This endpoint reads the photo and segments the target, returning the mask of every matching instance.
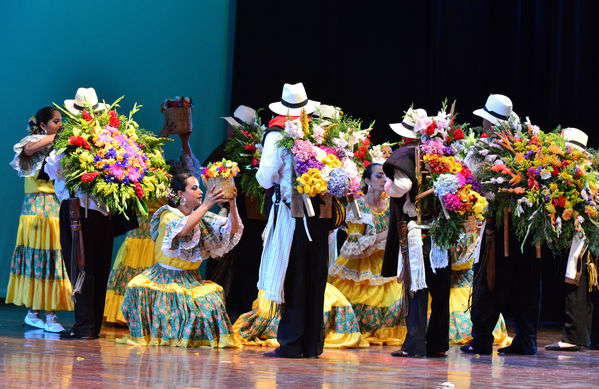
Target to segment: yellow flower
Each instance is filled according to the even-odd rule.
[[[325,158],[323,158],[322,163],[326,164],[329,167],[333,169],[334,168],[338,168],[343,166],[341,162],[335,155],[331,154],[327,154]]]

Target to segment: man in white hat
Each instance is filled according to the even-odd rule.
[[[416,171],[416,153],[420,136],[416,131],[417,124],[427,118],[426,110],[409,108],[401,123],[390,124],[391,129],[404,139],[404,145],[393,152],[383,165],[383,169],[387,177],[392,177],[390,192],[391,197],[388,233],[389,238],[397,235],[400,239],[387,239],[382,267],[382,277],[398,276],[403,283],[404,302],[407,306],[407,315],[406,320],[407,334],[401,349],[390,353],[394,357],[444,357],[449,347],[449,297],[451,273],[448,263],[438,268],[432,269],[429,254],[431,246],[430,238],[422,236],[422,227],[416,223],[417,216],[414,204],[418,190]],[[433,216],[426,207],[421,207],[422,216],[427,220]],[[427,312],[429,291],[431,296],[431,315],[427,326]]]
[[[138,227],[137,219],[133,213],[129,214],[128,221],[122,214],[110,215],[106,206],[84,192],[70,193],[67,188],[61,163],[62,155],[53,150],[46,160],[45,170],[49,177],[54,180],[55,192],[61,204],[59,213],[60,241],[63,248],[63,254],[73,286],[75,306],[75,322],[70,330],[61,333],[61,338],[74,339],[98,339],[100,332],[103,318],[107,283],[111,266],[113,242],[114,238]],[[74,238],[72,234],[68,200],[75,197],[79,199],[81,217],[80,222],[84,252],[84,259],[83,269],[79,268],[78,258],[72,255],[71,249]],[[106,109],[105,105],[98,102],[94,88],[79,88],[75,100],[65,100],[65,107],[75,116],[80,115],[84,108],[89,106],[93,109]],[[77,288],[76,281],[79,277],[82,281],[79,290],[75,293]]]
[[[324,344],[323,317],[324,292],[328,273],[328,235],[333,226],[333,219],[320,219],[320,197],[310,198],[315,213],[314,217],[293,217],[291,211],[293,179],[293,156],[285,149],[278,147],[277,143],[282,137],[281,131],[285,126],[288,116],[293,120],[297,118],[303,109],[308,115],[315,111],[316,105],[314,101],[309,100],[302,83],[284,85],[281,100],[269,105],[270,110],[277,114],[269,123],[269,127],[263,139],[264,146],[259,169],[255,177],[263,188],[274,188],[273,202],[264,234],[264,247],[261,260],[258,289],[265,291],[265,298],[277,306],[283,305],[277,338],[280,345],[276,350],[266,353],[265,356],[291,358],[316,358],[322,353]]]
[[[594,311],[599,309],[596,304],[596,300],[589,291],[589,274],[585,256],[587,250],[586,237],[580,237],[575,234],[567,260],[565,279],[566,298],[565,303],[565,318],[561,341],[545,346],[546,351],[580,351],[583,346],[593,349],[599,348],[599,322],[593,319]],[[581,150],[586,148],[588,140],[588,135],[576,128],[569,127],[562,130],[561,135],[569,146]]]
[[[497,241],[504,241],[504,229],[494,230],[495,221],[488,219],[482,240],[480,262],[475,265],[471,307],[472,333],[473,338],[470,344],[461,347],[461,351],[471,354],[491,355],[494,339],[493,332],[501,313],[510,313],[515,322],[516,334],[510,346],[497,349],[500,354],[534,355],[537,351],[536,340],[540,309],[541,287],[541,261],[536,256],[536,249],[528,244],[523,246],[524,252],[521,252],[521,244],[513,231],[509,231],[509,250],[504,252],[503,245],[494,243]],[[503,121],[514,120],[512,102],[506,95],[491,94],[484,107],[472,113],[483,118],[483,126],[486,131]]]

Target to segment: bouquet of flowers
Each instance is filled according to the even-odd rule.
[[[164,138],[158,138],[148,131],[141,129],[131,116],[142,106],[135,104],[128,117],[118,115],[115,109],[122,96],[105,111],[95,112],[89,106],[80,115],[74,115],[56,105],[69,120],[55,139],[55,147],[58,153],[64,153],[61,163],[67,187],[71,190],[87,193],[104,204],[114,213],[123,213],[131,207],[136,207],[141,214],[147,215],[147,203],[166,196],[168,190],[170,177],[167,171],[167,167],[162,155],[162,145],[171,140]]]
[[[167,99],[161,106],[161,110],[165,115],[166,120],[175,123],[176,127],[176,133],[185,134],[192,132],[193,128],[192,117],[192,112],[194,106],[190,97],[184,97],[176,96],[175,99]]]
[[[246,194],[254,200],[258,204],[259,212],[262,213],[265,201],[265,191],[260,186],[255,178],[260,162],[262,147],[261,141],[266,129],[259,118],[258,114],[261,110],[256,111],[256,117],[254,123],[248,123],[241,121],[236,125],[233,126],[233,134],[228,139],[225,144],[225,153],[230,156],[232,161],[236,162],[243,172],[240,179],[240,185],[242,192]]]
[[[559,127],[554,133],[545,133],[531,123],[528,117],[521,131],[514,130],[509,123],[502,123],[491,132],[488,138],[479,140],[473,149],[474,156],[481,165],[479,177],[483,189],[491,200],[498,215],[505,210],[512,210],[512,222],[517,236],[523,245],[528,240],[533,244],[539,245],[544,244],[555,250],[568,249],[575,233],[586,237],[590,249],[595,255],[599,255],[599,174],[594,165],[595,159],[592,154],[567,145],[559,134]],[[499,222],[504,218],[496,217]]]
[[[237,176],[240,172],[237,163],[229,160],[223,159],[224,160],[211,163],[201,169],[201,176],[206,182],[206,187],[208,191],[212,191],[214,189],[223,189],[225,199],[230,199],[234,198],[234,185],[233,178]]]
[[[313,215],[305,196],[313,197],[317,195],[326,194],[339,198],[347,197],[351,204],[355,204],[354,197],[360,194],[361,179],[370,143],[370,133],[372,125],[366,129],[361,129],[361,121],[341,114],[337,119],[315,119],[310,121],[304,111],[296,120],[287,120],[279,146],[286,148],[292,153],[295,166],[297,190],[300,194],[304,195],[306,207],[309,215]],[[358,216],[360,211],[355,207],[354,211]]]
[[[431,234],[436,245],[442,248],[448,248],[456,244],[465,230],[467,220],[470,215],[474,215],[478,220],[483,220],[487,206],[487,201],[481,193],[481,187],[464,162],[457,155],[464,147],[460,142],[464,137],[465,124],[459,125],[455,123],[455,101],[448,113],[445,100],[441,109],[435,117],[415,117],[415,130],[421,134],[420,155],[430,176],[431,189],[439,200],[441,205],[442,214],[436,217],[431,227]]]

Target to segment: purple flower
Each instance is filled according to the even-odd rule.
[[[331,195],[337,197],[341,197],[346,195],[349,189],[350,184],[349,177],[348,173],[344,169],[340,168],[336,168],[331,171],[329,177],[328,186],[328,190]]]
[[[324,164],[316,159],[312,157],[304,161],[296,159],[296,170],[299,175],[306,173],[310,168],[314,168],[320,170],[324,167]]]

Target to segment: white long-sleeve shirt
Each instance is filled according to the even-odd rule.
[[[50,154],[46,159],[45,171],[52,180],[54,180],[54,187],[56,195],[60,202],[70,197],[66,184],[64,176],[62,175],[63,171],[61,160],[64,155],[56,153],[56,150],[52,150]],[[90,196],[79,191],[76,196],[80,199],[80,202],[82,207],[101,212],[104,216],[108,216],[109,212],[108,208],[104,204],[99,204]]]
[[[287,203],[291,202],[292,188],[292,170],[293,168],[290,154],[287,150],[276,145],[283,136],[279,131],[272,131],[267,134],[265,139],[259,168],[256,174],[256,178],[259,184],[264,188],[269,189],[275,184],[280,184],[281,200]],[[273,194],[273,201],[275,200]]]
[[[403,210],[404,213],[411,217],[416,217],[416,212],[415,205],[410,197],[409,191],[411,190],[412,186],[412,182],[407,175],[405,175],[402,171],[398,169],[394,169],[394,175],[389,195],[392,197],[401,197],[405,195],[406,199],[404,203]]]

